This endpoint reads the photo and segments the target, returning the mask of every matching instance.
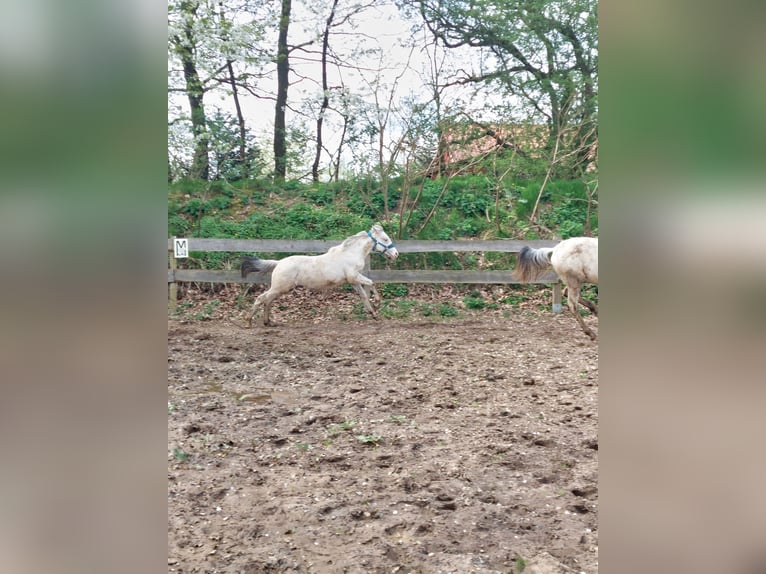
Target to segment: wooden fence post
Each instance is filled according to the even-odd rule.
[[[552,309],[554,313],[562,313],[562,288],[560,282],[553,283],[552,296]]]
[[[365,262],[362,274],[369,277],[370,271],[370,253],[365,258]],[[367,293],[368,298],[372,297],[371,296],[372,290],[370,287],[363,286],[364,291]]]
[[[177,303],[178,285],[175,281],[175,271],[177,268],[177,264],[173,250],[170,250],[168,254],[170,271],[173,275],[173,281],[168,283],[168,309],[170,313],[175,313],[177,309]]]

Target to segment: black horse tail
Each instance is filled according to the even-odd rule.
[[[254,272],[258,272],[260,273],[272,271],[276,266],[278,262],[277,260],[263,260],[253,256],[244,256],[242,260],[240,268],[241,272],[241,277],[245,278],[247,274]]]
[[[553,252],[553,248],[541,248],[537,249],[527,246],[523,246],[519,253],[516,274],[516,278],[523,283],[527,282],[538,277],[543,270],[547,268],[550,264],[549,256]]]

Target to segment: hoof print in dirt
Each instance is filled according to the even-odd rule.
[[[188,436],[189,435],[200,432],[203,430],[208,430],[203,428],[203,426],[195,422],[193,422],[184,426],[183,429],[184,434]]]
[[[554,445],[554,441],[548,438],[537,438],[532,441],[533,444],[537,446],[549,447]]]
[[[523,572],[526,574],[573,574],[579,571],[568,567],[547,552],[542,552],[526,563]]]
[[[448,510],[452,511],[457,509],[457,505],[453,497],[449,495],[441,493],[443,494],[437,494],[435,498],[437,502],[436,507],[439,510]]]
[[[590,485],[586,486],[582,486],[574,487],[569,491],[575,496],[587,499],[593,499],[597,493],[597,487]]]
[[[571,505],[567,507],[569,511],[579,514],[585,514],[590,512],[590,510],[586,504],[582,503]]]

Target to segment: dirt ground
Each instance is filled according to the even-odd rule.
[[[598,568],[598,439],[597,434],[598,346],[582,333],[568,312],[557,315],[535,309],[465,312],[452,318],[366,319],[346,315],[331,296],[312,296],[312,315],[297,316],[274,309],[272,318],[279,326],[243,329],[239,312],[206,321],[168,318],[168,571],[188,573],[517,573],[596,573]],[[585,317],[595,327],[598,319]]]

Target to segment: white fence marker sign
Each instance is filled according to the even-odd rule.
[[[185,238],[181,239],[175,237],[173,241],[174,249],[174,256],[176,259],[181,258],[188,258],[188,239]]]

